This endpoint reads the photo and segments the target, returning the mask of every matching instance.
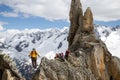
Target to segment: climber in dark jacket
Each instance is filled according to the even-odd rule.
[[[67,61],[70,53],[70,51],[69,50],[66,50],[65,54],[65,58]]]

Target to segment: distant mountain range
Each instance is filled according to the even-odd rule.
[[[68,27],[64,27],[66,28],[60,29],[56,28],[43,30],[38,29],[34,29],[28,30],[28,29],[20,31],[18,30],[8,30],[1,32],[0,33],[0,42],[3,42],[1,43],[0,44],[0,48],[1,52],[3,49],[3,53],[8,54],[16,61],[18,67],[24,76],[29,79],[29,78],[35,70],[33,69],[31,69],[31,62],[29,57],[28,56],[32,48],[36,48],[37,52],[41,55],[41,57],[45,56],[50,59],[53,59],[55,54],[55,53],[64,52],[65,52],[68,47],[67,37],[69,32],[69,28]],[[112,27],[103,26],[99,25],[94,25],[95,27],[96,36],[102,40],[107,46],[109,51],[115,56],[116,56],[120,57],[119,53],[120,47],[120,26]],[[38,58],[38,65],[40,62],[40,58]],[[27,74],[24,74],[25,73]]]

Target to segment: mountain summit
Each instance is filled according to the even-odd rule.
[[[41,63],[32,80],[120,80],[120,59],[111,55],[111,54],[106,47],[106,46],[101,40],[97,38],[95,32],[94,33],[93,19],[92,12],[90,8],[87,8],[87,9],[83,16],[83,13],[81,4],[79,0],[73,0],[71,1],[70,18],[70,23],[71,21],[69,33],[68,37],[69,49],[71,52],[68,58],[69,59],[62,62],[56,59],[52,60],[48,60],[47,58],[42,58]]]

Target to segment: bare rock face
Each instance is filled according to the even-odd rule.
[[[13,76],[12,75],[10,70],[9,69],[5,69],[3,73],[2,80],[15,80],[17,79]]]
[[[0,54],[0,80],[25,80],[21,75],[15,65],[15,62],[14,64],[12,60],[8,55],[2,54]]]
[[[96,40],[95,34],[94,32],[93,21],[93,17],[90,7],[88,7],[83,16],[83,13],[81,4],[79,0],[72,0],[71,4],[70,15],[70,23],[71,21],[70,27],[68,39],[69,45],[69,50],[70,48],[72,52],[73,51],[80,47],[80,46],[84,47],[81,45],[83,45],[87,42],[95,42]],[[75,3],[76,2],[78,3]]]
[[[83,26],[82,31],[85,31],[90,33],[91,31],[92,33],[94,29],[93,24],[93,16],[90,8],[89,6],[84,14],[83,22]]]
[[[82,6],[79,0],[72,0],[71,2],[71,6],[70,13],[69,14],[71,23],[70,26],[69,37],[68,35],[69,46],[72,45],[73,40],[75,35],[76,35],[76,33],[79,27],[82,26],[83,21],[82,23],[83,16],[82,7]]]
[[[56,59],[54,60],[49,60],[45,58],[43,58],[39,67],[37,71],[32,80],[120,80],[120,59],[116,57],[113,57],[109,51],[107,50],[106,46],[102,41],[97,38],[96,39],[96,34],[94,33],[93,18],[90,8],[87,8],[86,12],[85,12],[83,16],[82,11],[82,9],[81,4],[79,0],[73,0],[71,1],[70,18],[70,29],[68,38],[69,48],[69,49],[71,52],[68,58],[68,60],[62,61]]]
[[[94,76],[91,71],[87,69],[83,70],[86,65],[82,66],[81,67],[82,63],[80,65],[79,63],[81,62],[80,58],[76,59],[76,58],[72,56],[76,56],[74,55],[69,57],[71,57],[71,58],[70,62],[62,62],[58,60],[49,61],[48,59],[44,58],[43,58],[40,66],[38,70],[32,80],[86,80],[90,78],[92,80],[96,80]],[[74,59],[76,63],[72,63],[73,61]]]
[[[120,59],[114,56],[113,56],[110,61],[111,62],[107,63],[108,68],[110,71],[109,70],[111,78],[113,78],[115,80],[120,80]]]

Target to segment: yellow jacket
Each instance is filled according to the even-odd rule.
[[[30,56],[31,57],[38,58],[36,57],[40,55],[35,51],[31,51]]]

